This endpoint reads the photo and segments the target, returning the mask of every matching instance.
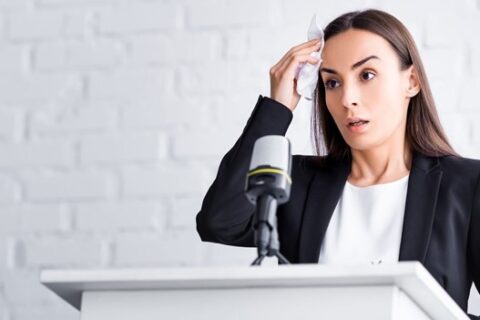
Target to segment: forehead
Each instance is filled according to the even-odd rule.
[[[382,37],[372,32],[358,29],[350,29],[328,39],[325,44],[322,54],[322,66],[336,68],[340,68],[346,66],[350,67],[354,63],[370,55],[375,55],[379,57],[381,61],[394,61],[398,59],[395,52],[389,43]]]

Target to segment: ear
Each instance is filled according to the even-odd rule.
[[[417,95],[420,90],[420,85],[417,72],[413,65],[406,70],[406,73],[408,86],[406,90],[406,97],[410,98],[415,96],[416,95]]]

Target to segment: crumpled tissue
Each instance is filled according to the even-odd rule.
[[[322,62],[321,55],[324,45],[324,35],[323,30],[317,18],[316,14],[313,15],[307,34],[308,40],[319,39],[321,40],[320,46],[318,50],[309,55],[319,60],[315,65],[307,62],[301,63],[297,67],[295,79],[297,79],[296,89],[298,94],[308,100],[312,100],[313,96],[318,80],[318,71]]]

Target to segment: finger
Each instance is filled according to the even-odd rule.
[[[291,48],[291,50],[296,51],[307,47],[317,45],[315,44],[319,43],[319,39],[314,39],[307,41]]]
[[[319,46],[320,48],[320,43],[317,38],[312,40],[308,41],[292,48],[284,54],[284,56],[277,63],[273,68],[280,66],[287,60],[288,60],[291,55],[298,52],[302,54],[306,51],[310,50],[314,51],[315,47],[318,51]]]
[[[287,67],[291,61],[296,55],[302,56],[307,55],[308,57],[311,53],[316,51],[316,49],[314,48],[308,47],[310,48],[305,48],[296,53],[294,53],[282,61],[278,63],[278,69],[280,70]]]
[[[282,66],[282,68],[277,71],[276,77],[280,80],[283,78],[291,79],[293,78],[294,80],[299,64],[304,63],[309,63],[315,65],[319,63],[321,61],[309,55],[299,55],[293,57],[286,63]]]
[[[286,61],[293,55],[302,54],[308,54],[312,52],[317,51],[320,47],[320,42],[318,42],[311,45],[294,50],[289,53],[291,54],[286,54],[284,59],[280,59],[282,60],[278,63],[282,64]]]
[[[298,65],[301,63],[309,63],[315,65],[319,62],[319,60],[313,57],[308,54],[303,54],[305,55],[298,55],[294,57],[290,60],[290,62],[285,68],[285,69],[283,73],[285,76],[292,77],[294,76]]]

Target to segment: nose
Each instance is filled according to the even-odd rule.
[[[358,91],[355,85],[353,84],[346,84],[346,82],[343,86],[342,104],[345,108],[349,108],[353,107],[358,106]]]

